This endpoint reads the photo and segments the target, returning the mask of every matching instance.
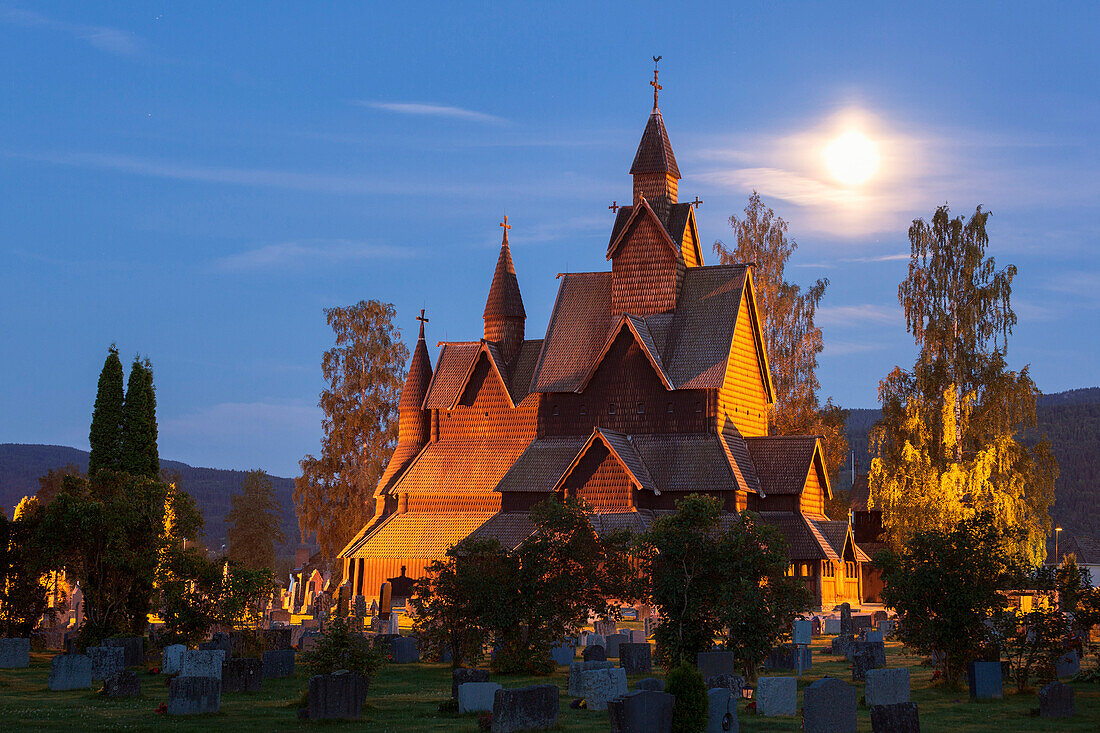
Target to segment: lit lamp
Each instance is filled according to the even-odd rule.
[[[1055,551],[1055,565],[1059,564],[1058,545],[1058,533],[1062,532],[1062,527],[1055,527],[1055,538],[1056,542]]]

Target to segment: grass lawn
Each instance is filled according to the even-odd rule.
[[[265,681],[262,693],[224,695],[218,715],[187,719],[155,714],[154,709],[168,698],[164,678],[140,674],[144,697],[127,701],[111,701],[90,692],[51,692],[45,687],[52,653],[33,653],[29,670],[0,670],[0,731],[79,731],[90,730],[176,731],[224,730],[271,733],[317,727],[297,718],[293,704],[308,684],[304,677]],[[1069,720],[1045,720],[1029,716],[1030,709],[1039,707],[1036,694],[1007,694],[1003,700],[971,703],[965,690],[951,691],[931,684],[931,668],[920,666],[920,658],[907,655],[899,644],[888,644],[888,666],[909,666],[912,677],[912,699],[919,705],[922,731],[961,733],[973,731],[1100,731],[1100,684],[1074,684],[1077,716]],[[438,712],[438,703],[450,694],[450,669],[442,664],[390,666],[373,681],[361,722],[324,724],[325,729],[407,732],[420,731],[477,731],[474,717],[445,717]],[[608,731],[608,713],[568,709],[566,669],[549,678],[496,677],[506,688],[550,682],[562,689],[559,731]],[[820,638],[814,642],[814,668],[803,675],[799,690],[822,676],[834,676],[850,682],[847,663],[818,653],[827,645]],[[739,716],[741,731],[799,731],[801,722],[796,718],[759,718],[742,710]],[[869,711],[859,708],[859,731],[870,731]],[[862,683],[856,684],[862,697]]]

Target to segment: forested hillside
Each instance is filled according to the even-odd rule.
[[[1056,502],[1052,511],[1054,521],[1070,533],[1100,537],[1100,388],[1093,387],[1040,396],[1037,408],[1038,429],[1028,432],[1027,439],[1033,441],[1045,434],[1051,442],[1053,451],[1059,465],[1060,473],[1056,486]],[[837,489],[847,491],[851,483],[851,461],[854,454],[856,474],[866,472],[870,461],[868,434],[881,415],[878,409],[852,409],[846,426],[850,447],[849,461],[842,470]]]

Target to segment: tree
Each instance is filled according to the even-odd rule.
[[[1000,591],[1018,584],[1026,572],[1026,566],[1018,551],[1017,530],[1002,531],[986,512],[965,519],[949,529],[932,528],[915,534],[901,551],[886,550],[875,555],[875,565],[881,569],[884,583],[883,598],[885,605],[895,609],[898,615],[897,635],[907,646],[927,654],[938,653],[940,669],[947,684],[955,684],[969,662],[975,660],[992,635],[987,623],[1006,603]]]
[[[755,190],[740,220],[735,214],[728,219],[737,239],[736,247],[730,251],[721,240],[715,242],[714,249],[722,264],[753,263],[753,273],[758,310],[763,316],[762,328],[775,391],[775,404],[769,412],[770,433],[780,435],[822,435],[828,474],[835,478],[846,457],[848,449],[845,427],[848,412],[833,404],[831,396],[822,407],[817,394],[820,385],[816,376],[817,356],[823,350],[822,331],[814,322],[816,311],[828,285],[828,279],[819,279],[806,290],[785,280],[785,266],[798,245],[788,234],[788,224],[763,202]]]
[[[373,646],[368,638],[352,629],[347,619],[341,616],[333,616],[325,625],[312,649],[301,654],[300,661],[310,676],[328,674],[343,670],[357,673],[368,680],[383,663],[382,654]]]
[[[227,533],[230,559],[251,570],[262,568],[275,569],[275,544],[285,542],[285,536],[281,528],[281,509],[270,478],[261,468],[246,473],[241,485],[242,493],[231,496],[231,508],[225,520],[229,527]]]
[[[1041,566],[1033,568],[1023,587],[1036,592],[1031,610],[1006,608],[993,615],[993,631],[1002,655],[1009,668],[1009,676],[1016,685],[1018,693],[1025,691],[1034,677],[1042,684],[1056,678],[1056,659],[1065,652],[1071,629],[1070,617],[1057,603],[1055,572],[1053,568]]]
[[[374,510],[370,498],[396,444],[398,423],[397,402],[404,378],[404,367],[409,353],[392,321],[396,312],[392,305],[370,300],[345,308],[325,309],[326,318],[336,337],[336,345],[323,355],[322,370],[327,386],[321,394],[319,404],[324,414],[322,425],[324,433],[320,457],[307,455],[299,462],[303,474],[295,480],[294,496],[300,528],[304,534],[314,534],[324,555],[332,558],[365,523]]]
[[[121,432],[123,420],[123,370],[116,347],[112,344],[99,377],[97,392],[89,436],[90,446],[88,473],[93,476],[99,469],[119,470],[121,466]]]
[[[947,206],[940,206],[928,224],[918,218],[910,228],[911,256],[908,278],[899,286],[899,300],[920,351],[912,372],[896,368],[879,386],[884,418],[873,429],[871,439],[876,454],[870,468],[871,506],[883,509],[884,537],[898,549],[921,527],[950,528],[963,519],[986,511],[1000,529],[1020,528],[1020,543],[1032,565],[1042,561],[1058,467],[1045,438],[1030,447],[1016,440],[1020,429],[1035,426],[1037,389],[1026,366],[1017,373],[1006,369],[1007,340],[1017,319],[1009,304],[1015,266],[997,271],[993,257],[986,258],[988,213],[979,208],[967,222],[962,217],[950,218]]]
[[[44,539],[42,529],[43,505],[35,498],[24,498],[17,507],[12,520],[8,520],[5,513],[0,512],[0,637],[27,637],[47,609],[52,577],[49,548]]]
[[[47,473],[38,478],[39,488],[34,497],[43,505],[48,505],[61,489],[65,476],[72,476],[77,477],[83,475],[77,465],[71,463],[59,469],[49,469]]]
[[[135,356],[128,379],[121,430],[121,446],[120,469],[134,475],[156,478],[160,469],[157,442],[156,402],[151,362],[147,359],[143,362]]]

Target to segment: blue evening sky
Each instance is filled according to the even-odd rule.
[[[990,208],[991,255],[1020,269],[1012,295],[1020,321],[1009,352],[1013,367],[1028,365],[1044,392],[1096,385],[1100,321],[1100,62],[1097,3],[922,4],[906,11],[893,3],[524,3],[93,3],[0,1],[0,344],[0,442],[60,443],[85,448],[96,382],[108,345],[116,341],[127,365],[137,352],[155,364],[162,456],[196,464],[294,475],[299,457],[319,447],[320,356],[332,340],[321,309],[374,297],[395,304],[407,336],[415,334],[415,312],[427,308],[430,340],[480,338],[481,316],[506,212],[531,338],[543,335],[560,272],[604,269],[611,202],[630,199],[629,166],[651,105],[651,55],[661,54],[661,106],[682,173],[681,200],[704,199],[698,215],[703,242],[729,238],[728,216],[741,210],[754,187],[784,219],[800,246],[788,274],[798,281],[831,280],[819,318],[827,344],[819,362],[822,393],[851,408],[876,406],[878,381],[896,364],[910,366],[914,353],[895,296],[907,267],[907,224],[946,201],[960,214]],[[880,167],[862,187],[838,185],[822,162],[828,140],[856,128],[878,144]]]

